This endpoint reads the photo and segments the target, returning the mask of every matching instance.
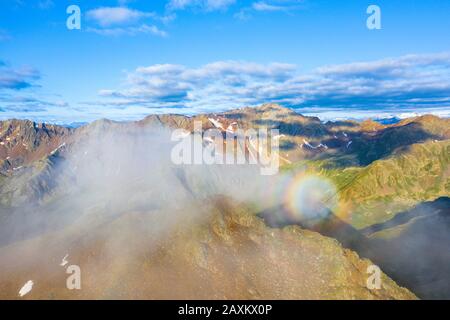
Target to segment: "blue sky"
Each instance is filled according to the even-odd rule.
[[[450,1],[358,0],[336,1],[312,0],[116,0],[104,1],[82,0],[2,0],[0,4],[0,119],[21,118],[60,123],[87,121],[105,117],[118,120],[139,119],[150,113],[184,113],[211,112],[268,102],[276,102],[295,107],[302,113],[319,115],[324,118],[405,116],[415,112],[450,115]],[[76,4],[81,8],[81,30],[68,30],[66,26],[66,7]],[[382,30],[369,30],[366,26],[367,6],[377,4],[381,10]]]

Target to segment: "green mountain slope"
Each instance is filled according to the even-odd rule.
[[[346,214],[347,221],[357,228],[362,228],[385,221],[393,217],[398,212],[411,208],[420,202],[433,200],[442,196],[450,196],[450,140],[442,141],[429,141],[411,146],[397,151],[387,158],[376,161],[365,167],[330,168],[332,160],[308,161],[288,167],[288,169],[304,167],[310,172],[330,178],[336,184],[338,191],[337,196],[342,206],[352,214]]]

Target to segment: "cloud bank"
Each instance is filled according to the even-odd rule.
[[[8,66],[6,62],[0,60],[0,90],[4,89],[19,90],[27,88],[34,86],[36,81],[40,79],[40,73],[36,69],[28,67],[17,68],[12,68]]]
[[[292,13],[299,10],[304,9],[304,0],[265,0],[260,1],[256,1],[252,2],[249,6],[241,8],[239,11],[234,14],[234,17],[241,20],[246,20],[250,18],[257,13],[275,13],[273,12]]]
[[[199,8],[203,10],[208,11],[222,10],[227,8],[237,2],[234,0],[170,0],[167,5],[168,10],[183,10],[189,8]]]
[[[30,118],[57,123],[88,122],[101,118],[120,120],[137,120],[150,113],[172,113],[191,114],[222,111],[247,106],[254,106],[266,103],[276,103],[295,108],[302,114],[319,116],[323,120],[404,117],[427,113],[431,113],[441,116],[450,116],[450,53],[411,55],[371,61],[323,66],[302,74],[296,64],[274,63],[264,64],[240,61],[219,61],[196,67],[173,64],[158,64],[139,67],[127,73],[119,88],[105,88],[100,90],[97,101],[80,101],[77,107],[70,106],[59,97],[40,94],[38,82],[41,77],[39,71],[29,67],[13,68],[0,60],[0,118]]]
[[[94,9],[87,12],[87,17],[93,20],[101,26],[105,27],[113,25],[129,23],[134,22],[140,19],[147,17],[152,17],[156,14],[149,12],[145,12],[124,7],[99,7],[101,8]]]
[[[48,99],[47,95],[43,95],[36,92],[41,86],[37,83],[41,78],[41,74],[39,70],[29,67],[14,68],[4,61],[0,60],[0,118],[4,118],[1,113],[11,114],[12,113],[45,112],[50,107],[60,108],[61,107],[68,107],[67,103],[59,99]]]
[[[167,4],[166,8],[169,10],[174,10],[199,9],[206,12],[221,10],[225,10],[237,3],[237,0],[170,0]],[[264,1],[256,1],[252,2],[246,7],[242,8],[239,12],[260,11],[286,11],[284,12],[298,10],[304,1],[302,0],[266,0]]]
[[[324,66],[305,74],[300,73],[296,65],[280,63],[262,64],[237,61],[221,61],[208,64],[193,69],[182,65],[162,64],[140,67],[128,73],[120,89],[105,89],[100,91],[100,96],[107,99],[102,100],[102,104],[123,107],[134,105],[152,107],[174,108],[183,107],[201,111],[226,109],[240,107],[247,105],[252,106],[268,102],[273,102],[291,106],[314,108],[322,107],[371,109],[384,108],[408,108],[445,107],[450,106],[450,53],[440,53],[438,54],[410,55],[373,61]]]
[[[302,4],[305,1],[301,0],[267,0],[265,1],[259,1],[255,2],[252,4],[252,8],[257,11],[291,11],[300,9]]]
[[[148,34],[162,37],[166,37],[167,33],[157,26],[153,24],[149,25],[141,20],[148,19],[157,20],[163,22],[171,19],[169,16],[165,17],[161,17],[153,12],[147,12],[133,9],[123,6],[118,7],[101,7],[88,11],[86,15],[89,21],[93,22],[96,26],[89,26],[86,31],[104,36],[134,36],[140,34]]]

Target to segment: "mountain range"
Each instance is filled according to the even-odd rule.
[[[392,124],[382,124],[371,120],[323,122],[318,118],[303,116],[290,109],[273,104],[190,117],[179,115],[151,115],[138,122],[119,122],[101,120],[76,128],[17,120],[0,121],[0,298],[15,299],[20,287],[31,279],[36,285],[26,297],[34,299],[122,298],[289,299],[381,299],[450,298],[450,257],[447,249],[450,244],[450,120],[428,115],[406,119]],[[281,171],[278,176],[263,178],[252,167],[224,168],[220,166],[176,166],[170,163],[170,131],[179,128],[192,132],[194,121],[201,121],[203,129],[216,128],[224,133],[241,129],[273,128],[279,130]],[[334,189],[321,204],[327,214],[312,222],[293,211],[285,196],[297,180],[304,181],[302,177],[312,177],[320,181],[318,191],[323,193],[322,184],[331,185]],[[58,261],[66,255],[83,270],[83,290],[69,291],[65,287],[65,270]],[[366,286],[367,268],[375,263],[383,270],[381,290],[369,290]],[[323,208],[311,208],[315,213]]]

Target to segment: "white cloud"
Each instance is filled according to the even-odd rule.
[[[125,7],[103,7],[94,9],[87,12],[87,16],[98,24],[103,27],[109,27],[107,26],[126,24],[133,23],[143,18],[148,17],[153,17],[156,15],[151,12],[145,12],[132,9]]]
[[[168,33],[158,28],[157,26],[153,25],[141,24],[143,25],[137,26],[124,27],[106,28],[94,28],[90,27],[86,31],[98,34],[104,36],[110,36],[114,37],[123,36],[135,36],[139,34],[149,34],[161,37],[167,37]]]
[[[161,37],[165,37],[168,35],[166,31],[162,30],[156,25],[139,22],[143,19],[150,18],[153,20],[161,22],[165,24],[174,19],[174,15],[160,16],[152,12],[145,12],[125,7],[102,7],[88,11],[87,15],[89,19],[94,21],[98,26],[89,26],[87,29],[88,32],[95,33],[104,36],[134,36],[140,34],[148,34]]]
[[[40,92],[40,86],[38,82],[41,78],[41,73],[37,69],[26,66],[18,68],[13,68],[6,62],[0,60],[0,117],[4,119],[5,117],[10,118],[16,118],[23,114],[28,114],[28,112],[44,112],[49,108],[55,108],[68,107],[67,103],[63,101],[58,97]]]
[[[269,4],[263,1],[259,1],[261,2],[256,2],[252,4],[253,9],[257,11],[280,11],[286,9],[282,6],[278,5]]]
[[[356,62],[348,64],[325,66],[317,69],[318,73],[325,75],[345,76],[368,75],[375,76],[379,74],[385,77],[389,75],[395,76],[407,71],[412,68],[431,66],[438,64],[447,64],[450,59],[450,53],[437,53],[439,54],[417,55],[407,55],[397,58],[390,58],[369,62]]]
[[[241,20],[247,20],[252,17],[252,13],[263,12],[279,12],[290,13],[304,8],[304,0],[261,0],[263,1],[257,1],[253,2],[250,6],[242,8],[241,10],[234,14],[234,18]]]
[[[28,67],[23,67],[15,69],[10,67],[4,62],[0,60],[0,90],[20,90],[36,86],[35,82],[40,79],[40,72],[34,68]]]
[[[221,61],[205,65],[199,68],[188,68],[180,65],[164,64],[138,68],[127,76],[124,90],[104,90],[100,91],[101,96],[109,98],[123,105],[141,105],[167,107],[186,105],[192,107],[196,105],[197,107],[206,106],[210,103],[213,105],[226,103],[230,106],[238,101],[245,101],[252,102],[246,97],[249,93],[248,82],[262,83],[276,79],[287,79],[295,67],[294,65],[275,63],[268,65],[231,61]]]
[[[301,74],[295,65],[278,63],[266,64],[232,61],[219,61],[196,68],[190,68],[180,65],[165,64],[140,67],[128,74],[121,90],[103,90],[100,95],[108,100],[105,104],[128,106],[169,107],[186,107],[197,111],[225,109],[249,105],[256,105],[267,102],[275,102],[291,106],[352,108],[359,107],[373,108],[400,107],[425,107],[450,106],[450,101],[446,98],[450,97],[450,55],[445,54],[413,55],[375,61],[321,67],[308,74]]]
[[[181,10],[189,8],[200,8],[207,11],[221,10],[225,9],[234,4],[237,0],[170,0],[167,6],[168,9],[175,10]]]

